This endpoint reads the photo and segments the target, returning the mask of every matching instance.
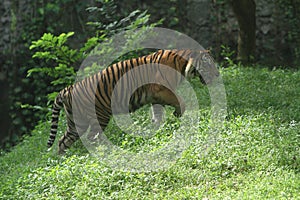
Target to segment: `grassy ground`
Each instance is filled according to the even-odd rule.
[[[300,199],[300,80],[300,72],[251,68],[231,68],[226,69],[222,72],[227,94],[228,115],[224,124],[220,129],[213,145],[204,152],[203,147],[209,134],[210,122],[210,105],[207,88],[196,85],[197,94],[200,98],[200,108],[199,117],[202,121],[196,128],[198,134],[194,135],[190,145],[176,162],[167,169],[149,172],[127,172],[113,169],[104,162],[99,162],[99,158],[91,156],[80,142],[76,143],[64,156],[57,156],[54,150],[47,152],[46,143],[51,125],[47,122],[41,122],[32,133],[32,136],[27,138],[9,153],[0,156],[0,199]],[[170,117],[164,127],[149,139],[130,136],[118,131],[112,123],[108,129],[109,138],[119,146],[128,150],[136,151],[143,146],[154,149],[159,148],[176,134],[180,121]],[[60,125],[60,134],[65,129]]]

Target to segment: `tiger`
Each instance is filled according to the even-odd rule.
[[[155,83],[145,84],[134,91],[130,97],[129,106],[129,111],[133,112],[138,109],[147,104],[153,105],[158,104],[164,106],[168,105],[175,108],[174,116],[181,117],[185,110],[185,103],[171,91],[180,83],[183,76],[188,78],[199,77],[202,84],[209,84],[219,77],[219,72],[209,52],[205,50],[176,49],[166,50],[162,49],[148,55],[130,59],[118,62],[96,73],[61,90],[56,97],[52,106],[51,127],[50,135],[47,145],[49,149],[52,146],[55,140],[57,132],[60,110],[64,107],[67,121],[67,128],[64,134],[60,139],[58,143],[58,154],[64,154],[69,147],[77,140],[81,137],[81,133],[86,132],[90,126],[95,133],[100,130],[93,130],[93,127],[101,127],[103,133],[112,116],[111,99],[113,91],[118,81],[123,77],[125,82],[119,95],[120,97],[128,95],[126,88],[129,84],[125,74],[134,69],[139,69],[139,66],[146,65],[147,69],[151,70]],[[153,114],[152,121],[156,122],[161,120],[162,106],[157,106],[152,109]],[[181,76],[175,76],[170,73],[163,72],[159,67],[154,67],[154,65],[164,65],[170,67],[178,72]],[[74,106],[75,99],[76,104],[79,109],[78,113],[83,116],[81,120],[75,122],[72,109],[72,102]],[[88,102],[94,102],[94,116],[96,111],[97,122],[91,120],[91,110],[86,106]],[[143,70],[134,78],[138,81],[148,76],[147,71]]]

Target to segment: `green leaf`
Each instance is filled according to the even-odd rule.
[[[58,94],[58,92],[53,92],[47,95],[47,96],[49,100],[53,101],[56,97]]]

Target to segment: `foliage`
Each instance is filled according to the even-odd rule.
[[[228,117],[212,147],[203,154],[203,143],[202,136],[209,128],[210,107],[208,90],[197,82],[194,82],[197,94],[204,97],[200,102],[201,109],[198,113],[203,122],[197,128],[199,132],[192,144],[184,153],[181,158],[168,169],[155,172],[136,173],[114,170],[95,157],[89,155],[82,144],[78,142],[63,156],[56,156],[56,147],[46,153],[46,145],[50,124],[43,122],[38,125],[32,133],[33,137],[27,137],[9,153],[4,153],[0,158],[0,197],[4,199],[140,199],[274,199],[299,199],[300,179],[299,139],[300,114],[294,111],[299,109],[299,84],[300,72],[279,69],[273,70],[258,67],[252,68],[231,66],[221,71],[226,88],[228,100]],[[162,127],[151,139],[153,148],[160,146],[162,141],[167,142],[174,133],[174,126],[179,125],[180,120],[165,124],[167,128]],[[133,152],[147,143],[140,141],[138,137],[131,137],[121,133],[115,142],[122,148],[128,146]],[[137,123],[143,123],[146,113],[135,116]],[[65,120],[61,119],[59,126],[59,135],[64,132]],[[107,135],[115,134],[115,125],[111,122]]]
[[[71,29],[77,32],[77,35],[83,37],[86,33],[81,28],[80,24],[84,22],[85,16],[84,12],[87,5],[86,3],[81,3],[77,0],[72,1],[68,0],[38,0],[36,1],[27,1],[21,3],[17,1],[4,1],[4,5],[9,6],[11,15],[7,19],[11,18],[12,23],[3,22],[3,29],[8,28],[5,24],[11,25],[9,33],[6,37],[10,38],[2,55],[4,62],[3,67],[7,69],[7,81],[9,84],[9,113],[11,120],[10,128],[8,132],[4,131],[6,136],[4,140],[0,142],[1,147],[8,149],[21,140],[24,134],[30,134],[30,131],[38,121],[45,118],[47,112],[43,109],[35,109],[39,107],[31,105],[45,106],[47,99],[47,93],[56,89],[49,84],[52,80],[48,77],[35,73],[30,77],[26,77],[27,70],[31,68],[38,67],[47,66],[46,62],[34,62],[32,58],[32,54],[28,49],[32,41],[37,39],[45,32],[51,32],[54,34],[58,32],[67,31]],[[77,42],[80,39],[76,38]]]
[[[30,47],[31,50],[39,49],[34,53],[33,58],[44,60],[48,66],[35,68],[28,70],[28,76],[30,76],[34,73],[41,73],[52,78],[51,84],[55,86],[65,87],[74,83],[76,74],[75,72],[82,61],[90,54],[96,55],[102,60],[106,60],[106,56],[111,57],[113,52],[115,51],[111,45],[112,41],[109,37],[111,34],[129,30],[133,31],[141,27],[154,27],[157,23],[147,25],[150,16],[146,14],[146,12],[141,13],[140,11],[136,10],[131,13],[126,17],[117,21],[115,21],[107,25],[99,22],[88,23],[97,27],[96,36],[92,37],[79,49],[72,49],[67,43],[69,38],[74,35],[75,32],[63,33],[58,36],[55,36],[50,33],[45,33],[38,41],[33,41]],[[84,76],[88,76],[98,71],[105,66],[94,65],[94,63],[89,63],[89,65],[84,67]],[[124,44],[128,43],[129,44],[136,39],[132,34]],[[91,10],[102,11],[102,9],[94,7],[88,9]],[[50,100],[54,97],[53,92],[48,96],[52,97]],[[99,43],[102,48],[98,50]],[[94,71],[90,68],[96,67]]]
[[[34,53],[33,58],[44,59],[48,63],[49,67],[39,68],[33,68],[27,71],[29,77],[32,73],[41,72],[45,73],[46,75],[54,78],[54,81],[50,82],[54,85],[65,84],[69,85],[75,81],[73,79],[75,74],[73,64],[77,62],[81,59],[82,54],[77,51],[78,50],[71,49],[65,44],[70,36],[74,35],[74,32],[66,33],[68,34],[63,33],[58,36],[54,36],[50,33],[45,33],[42,38],[37,41],[33,41],[31,47],[30,45],[30,50],[37,48],[44,50],[40,51]]]
[[[221,45],[221,54],[220,52],[222,59],[222,61],[220,63],[222,67],[234,66],[235,64],[235,59],[234,57],[236,53],[234,52],[236,51],[231,50],[229,46],[225,45]]]
[[[291,0],[287,1],[283,0],[278,0],[280,1],[276,1],[276,3],[281,11],[284,17],[284,22],[283,22],[287,27],[287,41],[292,50],[292,55],[287,55],[290,57],[294,57],[295,59],[293,64],[298,65],[299,65],[300,61],[300,29],[299,31],[300,16],[298,13],[298,9],[300,5],[300,2]]]
[[[11,133],[5,140],[8,145],[4,148],[9,148],[10,144],[14,144],[19,141],[22,135],[27,134],[34,124],[41,119],[45,119],[47,111],[45,107],[49,106],[49,100],[53,100],[57,91],[74,82],[75,74],[79,67],[82,61],[97,44],[104,41],[114,34],[121,31],[133,29],[147,25],[154,26],[156,23],[149,24],[150,14],[136,10],[131,12],[127,15],[116,11],[116,6],[114,1],[103,1],[99,0],[90,5],[76,0],[74,1],[64,0],[62,1],[37,1],[33,4],[35,9],[31,16],[24,15],[24,29],[20,35],[19,40],[23,42],[22,48],[19,48],[16,56],[11,59],[12,60],[6,64],[18,66],[9,71],[10,91],[10,100],[15,103],[11,107],[11,115],[13,126]],[[84,14],[86,6],[90,6]],[[110,47],[107,52],[112,50]],[[30,53],[28,47],[32,50]],[[40,35],[43,35],[39,40]]]
[[[114,1],[98,0],[98,2],[101,2],[101,7],[89,7],[87,10],[92,14],[96,15],[98,17],[95,19],[101,19],[101,21],[97,21],[89,22],[87,24],[95,28],[98,35],[104,35],[108,37],[112,36],[123,31],[128,30],[139,27],[141,27],[144,25],[149,24],[149,19],[150,15],[146,11],[142,12],[142,14],[140,10],[135,10],[131,12],[125,17],[121,19],[117,11],[117,7]]]
[[[117,8],[117,12],[120,12],[127,13],[135,7],[142,8],[148,11],[148,12],[151,16],[151,22],[154,23],[158,21],[161,21],[163,27],[164,27],[183,32],[187,29],[188,24],[186,23],[187,11],[187,7],[185,6],[181,6],[186,4],[188,3],[184,0],[180,0],[160,1],[146,1],[132,0],[130,1],[118,1],[115,3],[119,6]]]

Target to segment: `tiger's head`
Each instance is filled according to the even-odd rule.
[[[185,68],[185,77],[190,78],[195,77],[199,77],[201,82],[204,84],[209,84],[211,83],[218,78],[220,74],[214,61],[212,57],[210,56],[209,51],[204,50],[202,51],[191,51],[191,52],[187,61],[187,64]]]

